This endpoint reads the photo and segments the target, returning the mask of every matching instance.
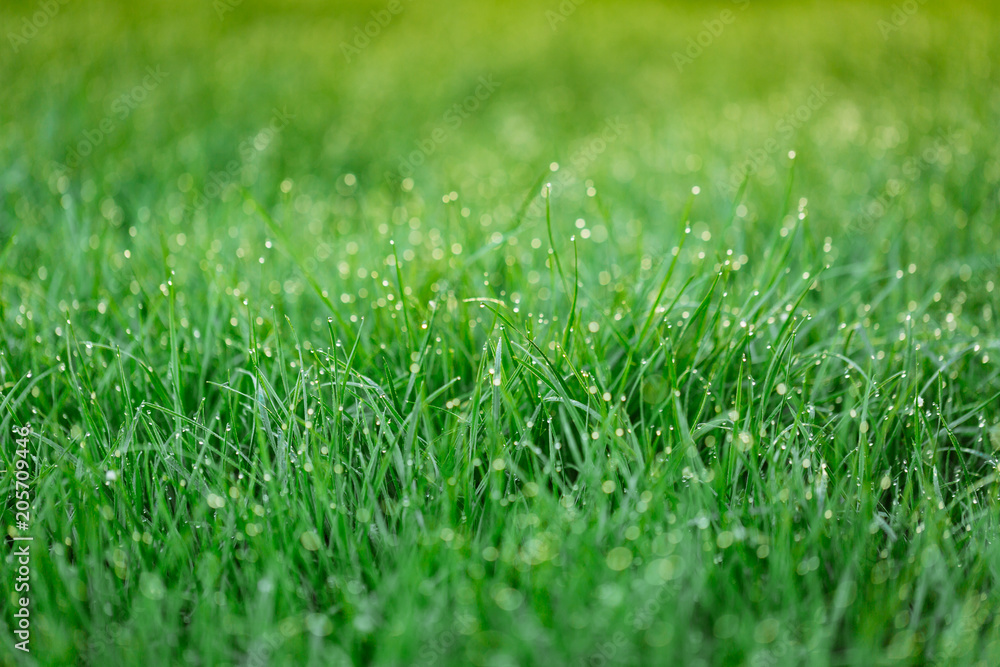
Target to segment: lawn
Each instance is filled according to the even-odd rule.
[[[4,499],[0,665],[434,666],[999,665],[1000,650],[1000,8],[993,2],[580,1],[525,2],[193,0],[146,3],[6,0],[0,11],[0,494]]]

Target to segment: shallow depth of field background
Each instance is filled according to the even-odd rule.
[[[3,2],[0,17],[0,411],[4,434],[29,420],[35,429],[31,656],[16,653],[9,628],[0,633],[3,664],[585,664],[998,664],[997,451],[1000,447],[998,300],[1000,265],[1000,10],[992,2],[504,2],[83,2]],[[1,567],[7,613],[13,560]]]

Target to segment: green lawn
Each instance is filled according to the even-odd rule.
[[[0,11],[0,492],[5,501],[0,665],[610,666],[615,665],[998,665],[1000,655],[1000,8],[993,2],[635,2],[447,3],[436,0],[126,2],[58,0],[4,1]]]

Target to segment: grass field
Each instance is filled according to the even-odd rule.
[[[647,665],[1000,665],[1000,8],[990,2],[515,2],[498,5],[415,0],[334,3],[218,0],[142,3],[35,0],[0,5],[0,493],[5,499],[0,665],[476,665],[481,667]]]

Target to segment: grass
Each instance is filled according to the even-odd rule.
[[[4,664],[283,665],[988,665],[1000,662],[999,302],[998,13],[990,3],[917,4],[914,13],[886,3],[589,3],[490,7],[404,2],[385,19],[388,4],[222,3],[62,3],[29,40],[23,24],[41,5],[5,3],[0,53],[0,418],[5,435],[30,422],[27,447],[4,435]],[[30,535],[30,655],[15,649],[17,541]],[[24,451],[32,508],[27,531],[16,529],[18,450]],[[385,23],[362,49],[353,40],[375,11]],[[703,46],[690,63],[675,58],[691,41]]]

